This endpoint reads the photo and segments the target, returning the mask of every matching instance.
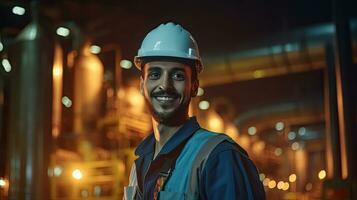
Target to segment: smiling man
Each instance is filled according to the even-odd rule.
[[[124,199],[141,199],[180,200],[186,199],[190,200],[203,199],[236,200],[265,199],[264,189],[260,181],[256,167],[242,148],[226,135],[211,132],[200,127],[195,117],[189,117],[188,112],[191,99],[196,96],[199,84],[198,75],[203,68],[197,45],[191,34],[180,26],[172,23],[163,24],[149,32],[143,41],[137,55],[134,60],[136,66],[141,72],[140,89],[145,98],[146,103],[152,115],[153,132],[139,144],[135,152],[138,158],[133,165],[129,179],[129,186],[125,187]]]

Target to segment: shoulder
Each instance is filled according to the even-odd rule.
[[[209,159],[213,159],[222,154],[225,154],[230,153],[230,154],[242,156],[244,158],[249,159],[248,153],[238,144],[232,140],[224,140],[215,147],[212,151],[208,158]]]
[[[208,159],[216,157],[222,153],[233,152],[234,154],[238,154],[246,158],[249,158],[248,153],[238,144],[231,138],[227,135],[223,133],[218,133],[210,131],[204,129],[200,129],[199,132],[201,135],[205,135],[210,138],[211,141],[217,141],[212,143],[213,144],[214,144],[213,148],[209,155]]]

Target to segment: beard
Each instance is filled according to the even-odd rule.
[[[145,98],[145,102],[152,116],[155,120],[157,122],[161,124],[163,124],[171,126],[180,125],[184,123],[187,120],[190,101],[184,101],[172,111],[170,112],[163,112],[157,111],[154,107],[152,102],[146,96]]]

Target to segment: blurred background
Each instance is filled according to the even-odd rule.
[[[199,95],[191,103],[190,114],[197,116],[202,127],[219,132],[225,132],[246,149],[258,168],[268,199],[300,200],[321,199],[357,199],[356,169],[357,83],[356,67],[357,61],[357,2],[333,0],[278,0],[274,1],[252,0],[200,1],[164,1],[68,0],[18,1],[0,0],[0,199],[58,200],[63,199],[121,199],[128,177],[136,145],[151,132],[151,119],[139,90],[139,72],[133,65],[132,61],[146,33],[161,23],[172,21],[181,24],[192,33],[199,45],[205,68],[200,77]]]

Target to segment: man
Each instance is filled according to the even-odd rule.
[[[172,23],[163,24],[149,32],[143,41],[137,55],[134,60],[135,64],[141,73],[140,89],[145,98],[146,103],[152,115],[153,131],[137,148],[135,152],[138,158],[133,165],[130,177],[129,186],[125,188],[124,199],[158,199],[163,200],[186,199],[230,199],[234,200],[265,199],[264,189],[259,179],[256,168],[244,150],[237,144],[224,134],[217,134],[201,128],[194,117],[188,117],[188,111],[191,98],[196,96],[199,84],[198,75],[203,68],[197,45],[191,34],[180,26]]]

